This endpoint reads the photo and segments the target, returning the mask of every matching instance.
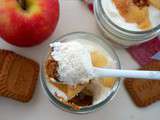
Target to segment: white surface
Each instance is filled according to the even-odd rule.
[[[128,95],[126,91],[122,85],[118,93],[112,101],[108,104],[104,106],[104,108],[96,112],[86,115],[75,115],[70,113],[64,112],[54,106],[49,102],[42,89],[39,81],[33,98],[30,102],[26,104],[17,102],[6,98],[0,97],[0,120],[76,120],[104,120],[153,120],[151,119],[157,120],[159,119],[160,107],[160,101],[147,108],[141,108],[143,109],[138,108],[133,104]],[[61,13],[60,20],[55,33],[54,37],[38,46],[30,48],[19,48],[8,44],[0,40],[0,48],[10,49],[20,54],[27,56],[36,60],[40,63],[43,59],[45,53],[47,49],[47,45],[49,41],[62,35],[65,33],[76,31],[85,31],[94,33],[100,35],[99,31],[97,27],[96,22],[93,15],[77,0],[62,0],[61,9]],[[120,58],[123,68],[135,68],[138,66],[122,48],[115,48]]]

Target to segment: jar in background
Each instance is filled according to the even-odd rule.
[[[124,46],[124,47],[128,47],[132,45],[139,44],[152,39],[154,38],[160,34],[160,24],[159,24],[153,28],[145,31],[134,31],[128,30],[123,28],[118,25],[115,24],[109,17],[106,13],[103,7],[102,2],[104,0],[95,0],[94,3],[94,11],[96,18],[97,21],[100,28],[106,37],[108,37],[112,42],[117,43]]]

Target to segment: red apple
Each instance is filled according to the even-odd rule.
[[[31,46],[36,45],[47,39],[52,33],[54,31],[58,21],[59,15],[59,4],[58,0],[0,0],[0,36],[6,41],[14,45],[19,46]]]

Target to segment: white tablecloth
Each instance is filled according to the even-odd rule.
[[[127,93],[122,83],[121,87],[118,93],[115,97],[109,104],[105,105],[103,109],[93,113],[85,115],[75,115],[70,113],[64,112],[54,106],[49,102],[42,89],[39,80],[38,82],[35,93],[33,98],[30,102],[25,104],[14,101],[6,98],[0,97],[0,120],[76,120],[86,120],[84,119],[91,120],[152,120],[156,120],[160,119],[159,115],[160,111],[160,103],[156,103],[146,108],[137,108],[133,103]],[[22,55],[32,58],[41,63],[46,52],[48,43],[54,39],[66,33],[77,31],[84,31],[94,33],[100,36],[101,35],[97,27],[97,25],[93,15],[88,10],[79,0],[61,0],[61,4],[60,19],[56,30],[54,34],[50,39],[38,46],[30,48],[19,48],[8,44],[4,42],[0,39],[0,47],[3,48],[12,50]],[[136,63],[123,48],[115,48],[117,53],[119,57],[123,68],[129,69],[133,68],[134,69],[138,67]]]

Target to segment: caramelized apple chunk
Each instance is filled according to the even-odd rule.
[[[153,5],[155,7],[159,9],[160,9],[160,0],[149,0],[149,3]]]
[[[101,53],[97,51],[93,51],[91,54],[91,57],[93,66],[98,67],[104,67],[108,65],[109,65],[109,63],[106,57],[107,56],[105,56]],[[106,87],[112,88],[114,84],[116,79],[114,78],[108,77],[106,78],[101,78],[100,81],[103,86]]]
[[[146,6],[142,7],[138,7],[137,5],[133,3],[133,0],[113,0],[113,2],[114,2],[116,6],[119,11],[119,12],[123,18],[124,18],[126,22],[131,23],[136,23],[140,29],[141,29],[145,30],[151,28],[151,23],[149,19],[149,14],[148,7]]]

